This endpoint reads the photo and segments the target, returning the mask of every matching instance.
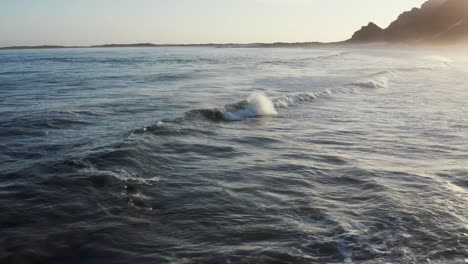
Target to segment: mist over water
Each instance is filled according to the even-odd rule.
[[[440,50],[397,50],[389,47],[343,48],[335,49],[226,49],[204,48],[145,48],[0,51],[0,263],[419,263],[466,263],[468,256],[468,88],[468,55]]]

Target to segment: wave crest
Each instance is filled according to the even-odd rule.
[[[300,93],[289,95],[284,95],[280,97],[275,98],[272,102],[276,108],[286,108],[292,105],[296,104],[300,102],[305,102],[314,100],[323,95],[330,94],[331,94],[331,91],[327,89],[324,90],[316,92],[312,92]]]
[[[395,77],[396,75],[394,72],[390,71],[384,71],[372,75],[367,78],[353,82],[352,85],[357,86],[364,88],[388,88],[392,77]]]
[[[272,101],[264,94],[257,93],[251,95],[245,100],[232,104],[225,105],[225,106],[220,108],[206,109],[197,109],[187,112],[185,116],[187,118],[193,118],[200,115],[210,120],[215,121],[219,121],[223,120],[232,121],[240,120],[251,117],[264,116],[273,116],[278,114]]]

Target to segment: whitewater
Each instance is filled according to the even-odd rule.
[[[310,48],[103,48],[0,51],[0,263],[466,263],[468,259],[468,88],[468,56],[466,52],[449,49],[377,45]]]

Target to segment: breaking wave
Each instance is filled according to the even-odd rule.
[[[294,105],[298,103],[303,102],[311,101],[320,97],[324,95],[327,95],[332,93],[330,90],[326,89],[321,91],[316,92],[300,93],[290,95],[286,95],[273,99],[273,103],[276,108],[286,108],[292,105]]]
[[[272,101],[264,94],[257,93],[251,95],[245,100],[232,104],[225,105],[225,106],[220,108],[206,109],[198,109],[190,111],[186,113],[186,117],[190,118],[199,115],[211,120],[215,121],[219,121],[223,120],[232,121],[240,120],[251,117],[264,116],[273,116],[278,114]]]
[[[395,77],[396,75],[397,74],[392,71],[384,71],[372,75],[367,78],[353,82],[352,85],[353,85],[365,88],[386,88],[388,87],[392,77]]]
[[[228,121],[239,121],[249,118],[269,116],[274,116],[278,115],[278,109],[282,109],[305,102],[309,102],[326,95],[332,94],[331,90],[325,89],[321,91],[313,92],[295,93],[271,98],[264,94],[260,93],[255,93],[249,96],[244,100],[234,103],[225,105],[221,107],[191,110],[185,113],[182,117],[160,121],[153,125],[134,130],[133,133],[141,134],[142,133],[151,133],[159,135],[181,135],[205,133],[210,133],[202,129],[192,127],[188,128],[183,125],[184,121],[196,121],[201,118],[207,120],[215,122]]]
[[[318,92],[310,92],[298,93],[271,98],[270,98],[263,94],[259,93],[252,94],[245,100],[233,104],[229,104],[219,108],[205,109],[196,109],[186,113],[185,118],[192,119],[201,116],[213,121],[237,121],[252,117],[269,116],[273,116],[278,115],[277,109],[285,108],[303,102],[308,102],[318,98],[324,95],[332,94],[331,90],[326,89]]]
[[[351,83],[351,85],[357,86],[365,88],[388,88],[393,78],[399,75],[411,72],[424,71],[435,71],[445,69],[449,67],[454,61],[446,57],[438,56],[427,56],[422,58],[420,62],[411,67],[402,67],[394,68],[389,70],[383,71],[370,75],[367,77],[356,81]]]

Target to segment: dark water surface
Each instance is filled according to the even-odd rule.
[[[468,259],[468,57],[431,51],[397,51],[389,49],[288,49],[128,48],[19,51],[0,51],[0,263],[379,263],[467,263]]]

